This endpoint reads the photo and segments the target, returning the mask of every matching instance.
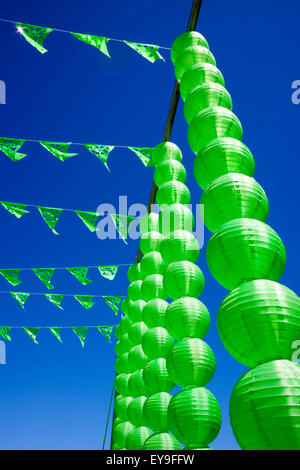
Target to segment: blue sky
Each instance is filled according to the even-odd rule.
[[[49,53],[42,55],[17,34],[13,25],[0,22],[1,78],[7,85],[7,104],[0,106],[1,136],[33,139],[152,147],[161,142],[175,75],[168,51],[161,51],[167,61],[151,64],[122,43],[110,42],[111,59],[67,34],[54,32],[44,41]],[[299,272],[298,230],[299,152],[299,129],[300,107],[291,103],[291,83],[299,78],[299,3],[294,0],[285,3],[255,0],[250,4],[238,1],[204,0],[197,29],[207,38],[233,100],[233,110],[242,122],[245,142],[253,153],[256,163],[255,177],[265,190],[270,201],[270,213],[267,221],[283,239],[287,252],[287,266],[281,282],[296,291]],[[72,331],[64,330],[62,345],[46,330],[40,331],[38,347],[19,329],[12,333],[13,339],[7,346],[7,365],[1,365],[0,449],[99,449],[102,443],[114,372],[114,347],[93,330],[89,331],[84,350]],[[147,203],[152,183],[153,169],[147,169],[126,149],[115,149],[109,160],[111,174],[96,158],[81,149],[78,156],[62,163],[37,144],[26,143],[23,150],[29,156],[16,164],[2,154],[0,162],[0,200],[93,211],[103,202],[117,204],[119,195],[128,195],[128,203]],[[14,0],[2,6],[1,17],[27,23],[170,47],[175,38],[185,30],[191,3],[176,0],[132,2],[87,0],[83,3],[77,0],[26,1]],[[63,213],[56,227],[61,236],[54,236],[36,211],[18,220],[1,209],[1,267],[66,266],[129,263],[134,261],[138,246],[137,241],[129,241],[128,247],[120,240],[98,240],[73,214]],[[215,449],[238,449],[229,423],[228,406],[231,390],[246,368],[234,360],[223,347],[216,330],[216,310],[227,292],[212,277],[205,263],[205,250],[210,234],[207,230],[204,249],[200,252],[199,265],[205,274],[206,286],[201,298],[211,313],[212,325],[205,339],[216,354],[217,366],[215,375],[208,387],[216,396],[222,408],[223,422],[221,433],[211,446]],[[87,311],[72,299],[65,300],[65,310],[61,311],[41,297],[29,299],[24,312],[8,295],[1,295],[1,324],[18,326],[87,325],[115,324],[117,319],[100,298],[92,309]],[[126,268],[121,268],[114,282],[103,279],[94,271],[88,274],[95,281],[85,288],[63,270],[54,275],[55,292],[64,293],[125,295],[127,288]],[[192,168],[194,156],[187,143],[187,126],[180,101],[171,139],[182,149],[188,176],[187,182],[194,204],[200,202],[201,190],[194,180]],[[47,292],[41,282],[30,273],[23,273],[20,291]],[[9,290],[9,283],[0,278],[0,290]]]

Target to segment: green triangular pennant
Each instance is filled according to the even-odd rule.
[[[0,334],[5,340],[10,341],[11,339],[11,337],[9,335],[11,328],[12,327],[0,327]]]
[[[77,335],[81,342],[83,348],[88,329],[88,327],[73,327],[72,329],[76,335]]]
[[[62,294],[44,294],[47,299],[52,303],[59,308],[63,310],[63,309],[60,305],[62,300],[63,300],[64,295]]]
[[[69,148],[71,144],[71,142],[67,143],[53,142],[40,141],[40,144],[61,161],[63,161],[71,157],[78,155],[77,153],[68,153]]]
[[[91,153],[101,160],[109,171],[110,171],[107,164],[107,160],[110,153],[114,148],[114,146],[90,144],[85,144],[85,146],[89,151]]]
[[[90,309],[92,306],[93,308],[94,302],[91,300],[93,300],[93,296],[75,295],[74,297],[81,305],[87,309]]]
[[[125,243],[126,244],[127,244],[126,240],[130,224],[135,218],[136,217],[117,214],[111,214],[112,219],[121,237]]]
[[[54,29],[49,28],[32,25],[20,23],[15,23],[16,27],[17,25],[18,32],[22,34],[28,43],[29,43],[38,50],[42,55],[48,51],[43,46],[43,42],[46,38]]]
[[[60,342],[62,343],[62,340],[59,333],[60,333],[61,328],[59,327],[49,327],[49,329]]]
[[[27,156],[26,154],[18,153],[18,151],[21,147],[24,144],[25,140],[20,139],[0,138],[0,150],[13,161],[18,161]]]
[[[67,268],[68,271],[77,278],[79,282],[80,282],[84,285],[87,285],[91,283],[92,281],[86,278],[88,272],[88,268],[86,267],[76,267],[72,268]]]
[[[14,215],[18,218],[22,217],[25,214],[30,212],[26,210],[25,211],[26,206],[25,204],[13,203],[8,202],[0,201],[1,205],[9,212]]]
[[[52,208],[39,206],[38,209],[44,220],[50,228],[54,234],[58,235],[54,228],[57,222],[62,211],[62,209]]]
[[[111,333],[112,333],[114,326],[97,326],[98,329],[109,342],[110,342]]]
[[[116,316],[118,315],[118,313],[119,305],[123,297],[119,296],[105,296],[103,297],[108,306],[112,309]]]
[[[54,287],[50,282],[54,272],[54,268],[40,268],[38,269],[33,269],[33,271],[37,276],[45,285],[48,289],[53,289]]]
[[[102,37],[91,35],[76,33],[71,33],[73,36],[82,41],[97,48],[100,51],[109,57],[110,57],[107,47],[107,44],[109,40],[109,38]]]
[[[2,269],[1,268],[0,273],[8,282],[14,286],[18,285],[23,281],[18,280],[17,278],[20,272],[20,269]]]
[[[15,298],[18,301],[22,308],[24,309],[24,305],[26,301],[30,295],[30,293],[26,293],[22,292],[23,293],[14,292],[10,292],[10,293],[14,299]]]
[[[93,212],[79,211],[75,211],[75,212],[78,216],[84,223],[88,228],[89,230],[93,232],[96,231],[96,227],[94,225],[96,222],[99,216],[98,214]]]
[[[165,60],[158,51],[160,47],[155,45],[142,44],[126,41],[123,42],[126,44],[152,63],[159,59]]]
[[[151,159],[151,155],[153,151],[153,148],[147,148],[131,147],[127,147],[131,150],[137,155],[146,167],[148,166],[152,166],[150,164]]]
[[[98,269],[101,275],[105,278],[112,280],[114,279],[118,270],[118,265],[112,265],[110,266],[98,266]]]
[[[37,327],[22,327],[22,328],[31,338],[37,345],[39,343],[36,341],[36,337],[39,331],[39,328]]]

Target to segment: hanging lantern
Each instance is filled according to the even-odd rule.
[[[127,413],[128,407],[133,398],[131,397],[119,395],[115,398],[114,406],[116,415],[122,419],[122,420],[126,421],[129,419]]]
[[[230,110],[220,107],[211,107],[202,111],[194,117],[189,126],[188,133],[188,138],[189,144],[194,153],[196,154],[206,146],[211,141],[217,138],[230,137],[241,141],[243,133],[241,124],[237,117]]]
[[[165,320],[165,316],[166,310],[169,304],[164,300],[157,298],[158,299],[153,299],[146,303],[146,305],[144,306],[142,314],[144,323],[150,328],[158,326],[164,326]]]
[[[130,371],[130,369],[128,361],[128,354],[129,354],[128,352],[123,354],[115,360],[115,368],[116,372],[120,374],[123,373],[129,373]]]
[[[128,434],[134,430],[136,428],[128,421],[124,421],[117,424],[117,425],[113,427],[113,431],[112,435],[114,440],[116,444],[125,449],[125,445]]]
[[[162,257],[166,264],[169,264],[176,261],[187,261],[194,262],[198,259],[199,255],[199,246],[197,240],[194,235],[190,232],[186,230],[176,230],[165,237],[160,246],[160,250]]]
[[[141,369],[145,366],[148,361],[148,357],[144,352],[142,348],[141,344],[138,344],[135,346],[129,351],[128,356],[128,364],[129,372],[134,372],[139,369]]]
[[[128,333],[128,330],[132,324],[132,323],[128,315],[126,315],[122,317],[118,326],[119,327],[120,337],[125,334]]]
[[[210,141],[197,155],[194,164],[194,175],[199,186],[204,189],[213,181],[219,177],[228,173],[239,173],[247,176],[252,177],[254,173],[255,165],[253,157],[249,149],[239,140],[226,137]]]
[[[170,304],[166,310],[165,319],[165,327],[171,335],[178,341],[186,337],[200,338],[200,339],[204,337],[208,331],[210,324],[210,315],[205,305],[198,299],[191,297],[181,297]]]
[[[246,281],[226,296],[219,309],[217,321],[219,335],[225,347],[234,358],[245,365],[251,367],[263,361],[270,361],[276,359],[291,359],[291,348],[294,342],[300,339],[300,299],[295,293],[286,287],[273,281],[265,280]]]
[[[142,235],[149,232],[154,231],[158,231],[159,223],[159,217],[157,213],[152,212],[144,215],[141,219],[139,223],[139,230]]]
[[[148,232],[143,235],[142,236],[140,240],[140,249],[141,251],[144,255],[150,252],[155,251],[159,251],[161,242],[163,240],[163,236],[161,233],[154,231],[150,231],[152,232]]]
[[[169,181],[160,186],[157,192],[156,197],[157,204],[163,209],[162,205],[170,205],[176,203],[185,204],[189,204],[190,200],[190,193],[186,185],[178,181]]]
[[[161,233],[165,236],[169,235],[172,232],[179,230],[184,230],[192,232],[194,225],[194,218],[192,213],[188,206],[181,204],[176,203],[169,205],[165,205],[159,214],[159,229]]]
[[[142,286],[142,294],[144,299],[147,300],[151,300],[155,298],[159,298],[164,300],[168,297],[164,289],[163,280],[163,276],[159,274],[151,274],[144,279]]]
[[[141,280],[136,280],[130,284],[128,288],[127,293],[129,300],[133,301],[142,299],[141,288],[143,281]]]
[[[129,352],[132,347],[134,346],[128,336],[128,333],[123,335],[122,336],[119,341],[115,344],[115,351],[118,356],[122,355],[124,353]]]
[[[182,154],[178,146],[173,143],[168,141],[169,142],[163,142],[157,145],[154,149],[152,153],[151,159],[154,165],[156,166],[160,164],[162,162],[168,160],[176,160],[180,162],[182,161]]]
[[[286,360],[275,360],[277,361],[266,362],[246,372],[239,380],[233,390],[230,402],[230,419],[234,434],[240,447],[245,450],[300,450],[300,408],[299,404],[300,390],[300,365]]]
[[[128,298],[127,298],[123,299],[123,300],[120,305],[121,311],[125,316],[127,312],[128,300]]]
[[[139,426],[129,433],[127,438],[126,441],[126,449],[129,450],[142,450],[143,448],[144,443],[148,437],[150,437],[153,433],[150,429],[144,426]]]
[[[141,271],[140,263],[135,263],[129,267],[127,271],[127,277],[130,283],[135,281],[136,280],[142,280],[143,278]]]
[[[144,335],[142,339],[142,347],[144,352],[148,356],[149,360],[154,359],[161,357],[165,358],[169,349],[172,345],[174,343],[173,339],[169,334],[165,328],[161,327],[155,327],[149,329]]]
[[[112,446],[112,450],[126,450],[126,448],[119,445],[120,444],[114,443]]]
[[[129,377],[130,379],[131,374],[117,374],[114,381],[114,387],[117,392],[121,395],[126,396],[130,396],[128,389]]]
[[[151,393],[162,392],[170,392],[174,388],[175,384],[171,379],[168,373],[166,365],[166,359],[161,357],[152,360],[146,364],[143,370],[143,378]]]
[[[144,300],[140,300],[132,301],[128,300],[127,311],[127,315],[133,324],[134,323],[142,320],[142,311],[146,303]]]
[[[141,343],[141,340],[144,334],[148,329],[148,327],[144,324],[145,323],[141,321],[133,324],[131,326],[128,331],[129,340],[132,342],[133,346],[137,345]]]
[[[145,277],[152,274],[163,274],[166,268],[166,264],[163,259],[160,252],[158,251],[152,251],[143,256],[141,260],[141,268],[143,273]]]
[[[204,222],[208,229],[213,232],[219,228],[223,223],[236,218],[247,218],[256,219],[264,222],[267,217],[269,209],[268,201],[265,193],[261,186],[252,178],[238,173],[229,173],[218,178],[209,184],[202,195],[200,203],[204,205]]]
[[[198,63],[209,63],[215,66],[216,62],[214,57],[212,53],[206,48],[201,46],[191,46],[184,49],[184,50],[177,59],[174,70],[177,81],[180,82],[185,72],[190,69],[191,66]]]
[[[196,446],[188,446],[186,447],[185,447],[181,450],[189,450],[187,451],[196,450],[212,450],[212,449],[208,447],[200,448]]]
[[[211,64],[207,63],[198,63],[189,68],[184,74],[181,80],[180,85],[180,93],[184,102],[187,98],[187,97],[199,84],[207,82],[221,84],[224,88],[225,84],[224,79],[222,74],[217,67]]]
[[[226,89],[221,85],[214,83],[203,83],[197,87],[187,96],[184,107],[184,115],[188,125],[196,115],[201,111],[209,107],[219,106],[227,109],[232,110],[232,101],[230,95]]]
[[[129,421],[133,424],[139,426],[146,425],[144,417],[143,409],[145,401],[146,401],[146,396],[137,396],[131,400],[128,406],[127,413]]]
[[[167,182],[173,180],[180,181],[181,183],[185,183],[186,177],[186,171],[183,165],[179,161],[175,160],[171,160],[167,161],[164,161],[157,165],[154,174],[154,181],[158,187]]]
[[[208,43],[206,39],[199,32],[193,31],[189,31],[182,34],[176,38],[172,45],[171,52],[171,59],[174,65],[177,61],[178,57],[182,54],[182,51],[188,47],[195,46],[201,46],[209,49]]]
[[[144,404],[143,408],[144,418],[147,426],[153,430],[157,432],[167,432],[169,428],[167,415],[169,403],[172,397],[169,393],[164,392],[160,392],[154,394],[147,398]]]
[[[205,342],[198,338],[186,338],[174,344],[169,350],[166,359],[166,365],[169,376],[176,384],[183,388],[190,386],[201,387],[207,384],[212,378],[214,374],[216,366],[216,363],[214,355],[210,347]]]
[[[276,281],[280,278],[284,270],[286,258],[285,249],[281,240],[275,231],[269,226],[257,220],[240,218],[225,223],[216,231],[208,242],[206,255],[207,257],[207,262],[212,274],[219,283],[228,289],[234,289],[237,285],[243,281],[254,279],[268,279]]]
[[[146,385],[143,379],[143,371],[144,370],[140,369],[129,375],[130,376],[128,382],[128,391],[130,395],[130,396],[134,397],[141,396],[147,396],[151,393],[149,389]]]
[[[177,439],[185,445],[192,445],[200,447],[204,447],[215,439],[219,431],[221,424],[221,411],[218,403],[213,394],[205,388],[192,388],[181,391],[172,397],[168,410],[168,417],[170,429]]]
[[[153,433],[145,442],[143,448],[143,450],[180,450],[181,448],[180,444],[174,436],[170,434],[166,433]]]
[[[199,297],[204,288],[204,277],[202,272],[198,266],[188,261],[180,261],[169,264],[169,265],[165,273],[163,281],[165,290],[167,296],[175,300],[182,296]]]

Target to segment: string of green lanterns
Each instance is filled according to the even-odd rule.
[[[184,104],[184,113],[189,126],[187,139],[196,156],[194,167],[195,178],[203,191],[201,202],[204,206],[204,222],[209,229],[214,232],[207,246],[207,262],[212,273],[218,282],[226,288],[232,290],[223,301],[218,312],[218,331],[225,347],[236,360],[253,368],[244,374],[234,387],[230,403],[231,424],[238,443],[242,449],[271,450],[300,449],[300,409],[299,405],[300,383],[300,366],[292,361],[292,343],[300,337],[300,303],[297,294],[277,282],[284,271],[286,257],[283,243],[275,231],[265,223],[268,213],[268,200],[261,186],[253,179],[254,163],[252,154],[242,142],[242,128],[238,119],[232,112],[231,98],[224,86],[224,80],[204,37],[197,32],[183,33],[173,43],[171,55]]]

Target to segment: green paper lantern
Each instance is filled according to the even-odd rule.
[[[165,291],[167,296],[175,300],[183,296],[195,297],[199,297],[204,288],[204,277],[202,272],[198,266],[188,261],[179,261],[170,264],[165,272],[163,282]]]
[[[115,329],[114,330],[114,334],[118,340],[122,335],[122,334],[120,330],[120,325],[117,325]]]
[[[142,315],[144,323],[150,328],[160,326],[164,326],[165,320],[165,316],[166,310],[169,304],[165,300],[159,299],[153,299],[146,303],[143,309]]]
[[[179,204],[175,203],[170,205],[164,206],[162,210],[159,214],[159,229],[161,233],[165,236],[170,235],[168,234],[177,230],[186,230],[192,232],[194,225],[194,217],[191,211],[187,205]]]
[[[203,110],[209,107],[213,107],[217,106],[232,110],[232,102],[231,97],[227,90],[221,85],[214,83],[204,83],[195,88],[187,97],[185,102],[184,109],[184,115],[188,125],[196,115]]]
[[[195,31],[189,31],[185,32],[176,38],[172,45],[171,50],[171,59],[174,65],[175,65],[178,58],[187,47],[196,46],[201,46],[209,49],[207,41],[201,34]]]
[[[287,360],[277,360],[261,364],[245,373],[239,380],[233,390],[230,401],[230,421],[235,436],[240,447],[245,450],[300,450],[300,408],[299,404],[300,390],[300,365]]]
[[[131,341],[128,336],[128,333],[127,333],[123,335],[122,336],[119,341],[115,344],[115,351],[118,356],[122,355],[124,353],[129,352],[133,345]]]
[[[163,235],[160,233],[156,231],[150,231],[152,232],[148,232],[143,235],[142,236],[140,240],[140,247],[141,251],[144,255],[150,252],[155,251],[159,251],[161,242],[163,239]]]
[[[142,271],[145,277],[145,279],[148,275],[155,274],[163,274],[166,268],[166,264],[163,259],[160,252],[158,251],[152,251],[143,256],[141,260],[141,265]]]
[[[129,351],[128,356],[128,364],[129,372],[134,372],[139,369],[141,369],[145,366],[148,361],[148,357],[144,352],[142,348],[141,344],[138,344],[135,346]]]
[[[144,426],[138,426],[140,427],[136,427],[133,431],[129,433],[127,438],[126,441],[126,446],[127,450],[142,450],[143,448],[144,443],[147,439],[149,437],[153,434],[151,430],[148,428]]]
[[[149,329],[144,335],[142,339],[142,347],[144,352],[148,356],[149,360],[154,359],[161,357],[165,358],[170,347],[173,345],[174,341],[165,328],[161,327],[155,327]]]
[[[116,376],[114,382],[114,387],[117,392],[121,395],[126,396],[130,396],[128,389],[129,377],[130,379],[131,374],[120,374]]]
[[[127,290],[128,299],[133,301],[142,299],[141,288],[143,280],[136,280],[130,284]]]
[[[206,255],[209,268],[212,274],[218,282],[226,288],[232,290],[239,284],[244,281],[254,279],[267,279],[277,281],[281,276],[285,267],[286,257],[284,245],[275,231],[265,223],[252,219],[239,218],[225,223],[216,231],[208,242]]]
[[[144,418],[147,426],[153,430],[157,432],[167,432],[169,428],[168,420],[168,416],[167,416],[169,404],[172,397],[169,393],[163,392],[159,392],[154,394],[147,398],[144,404],[143,408]]]
[[[152,435],[145,441],[143,448],[143,450],[180,450],[181,448],[180,444],[174,436],[170,434],[166,433],[156,433]]]
[[[164,161],[157,165],[154,174],[154,180],[157,186],[159,187],[166,182],[174,180],[179,181],[184,184],[186,180],[186,171],[183,165],[179,161],[175,160],[170,160],[168,161]]]
[[[171,379],[167,370],[166,362],[165,358],[161,357],[154,359],[147,363],[143,370],[143,378],[151,393],[162,392],[169,392],[175,387],[175,383]]]
[[[128,313],[127,314],[128,318],[134,323],[142,320],[142,312],[144,307],[146,303],[144,300],[140,300],[132,301],[128,301],[127,309]]]
[[[127,333],[129,329],[132,324],[132,322],[129,317],[130,316],[126,315],[122,317],[118,326],[119,326],[119,330],[121,334],[120,339],[121,337],[121,336]]]
[[[178,181],[169,181],[160,186],[157,192],[156,197],[157,204],[163,209],[162,205],[170,205],[175,203],[184,204],[189,204],[190,200],[190,193],[186,185]]]
[[[133,282],[137,280],[142,280],[143,278],[141,271],[140,263],[135,263],[129,267],[127,273],[128,280],[131,282]]]
[[[144,408],[144,404],[146,400],[146,396],[138,396],[134,398],[133,398],[129,404],[127,412],[128,416],[130,422],[137,426],[144,426],[145,424],[143,409]]]
[[[210,315],[205,305],[198,299],[191,297],[182,297],[170,303],[166,311],[165,318],[165,326],[169,333],[178,341],[186,337],[199,338],[203,338],[209,330],[210,322]]]
[[[120,305],[121,311],[125,316],[127,312],[128,300],[129,302],[128,298],[125,298],[121,303]]]
[[[201,447],[205,447],[216,438],[221,426],[221,412],[220,407],[216,399],[212,393],[206,389],[198,387],[180,391],[175,395],[171,399],[168,410],[168,417],[170,430],[180,442],[182,442],[185,446],[190,445]]]
[[[178,385],[183,388],[188,386],[201,387],[207,384],[212,378],[214,374],[216,366],[215,358],[212,350],[205,342],[198,338],[186,338],[174,344],[169,350],[166,359],[166,367],[171,380],[172,380]]]
[[[123,421],[116,425],[113,429],[113,439],[117,445],[124,449],[128,434],[133,431],[135,427],[128,421]]]
[[[241,142],[239,140],[228,137],[224,137],[210,142],[197,154],[194,164],[194,175],[199,186],[204,189],[213,181],[219,177],[228,173],[240,173],[250,177],[253,177],[255,166],[254,159],[249,149]]]
[[[264,222],[268,215],[269,208],[267,196],[262,188],[253,178],[237,173],[232,173],[222,176],[210,183],[206,188],[199,203],[204,205],[204,222],[208,229],[213,232],[219,228],[223,223],[236,218],[245,218],[256,219]]]
[[[118,357],[115,362],[115,369],[118,374],[122,374],[123,373],[127,374],[127,373],[131,372],[130,369],[128,361],[128,357],[129,353],[127,352]]]
[[[170,160],[175,160],[181,162],[182,160],[182,154],[179,148],[176,144],[173,143],[168,141],[169,142],[163,142],[157,145],[153,150],[151,159],[155,166],[156,166],[163,162],[163,161]]]
[[[125,421],[129,420],[127,411],[130,403],[133,399],[132,397],[131,397],[119,395],[115,398],[114,406],[115,412],[118,417]]]
[[[186,447],[185,447],[181,450],[189,450],[187,451],[196,450],[212,450],[212,449],[208,447],[200,448],[196,446],[188,446]]]
[[[180,84],[180,93],[184,102],[186,100],[188,95],[197,87],[201,84],[208,82],[209,83],[216,83],[225,86],[225,84],[223,76],[219,69],[213,65],[208,63],[204,63],[200,64],[196,64],[191,67],[186,71],[182,77]]]
[[[149,301],[155,298],[159,298],[164,300],[168,297],[164,289],[164,279],[162,275],[158,274],[151,274],[144,279],[142,286],[142,294],[144,299]]]
[[[133,324],[131,326],[128,331],[129,340],[132,342],[133,346],[137,345],[141,343],[141,340],[144,334],[148,329],[148,327],[144,324],[145,323],[141,321]]]
[[[199,255],[199,245],[194,235],[190,232],[186,230],[176,230],[165,237],[161,244],[160,250],[162,257],[166,264],[178,261],[187,261],[194,262],[198,259]]]
[[[132,373],[129,378],[128,383],[128,391],[130,395],[130,396],[134,397],[141,396],[147,396],[151,393],[149,389],[146,385],[143,378],[143,371],[144,370],[140,369]]]
[[[219,309],[217,320],[218,332],[223,343],[228,352],[238,361],[247,366],[252,367],[263,361],[270,361],[276,359],[291,359],[293,343],[300,339],[300,299],[295,293],[283,285],[270,280],[256,280],[243,283],[226,296]]]
[[[154,212],[150,212],[150,213],[145,214],[141,219],[139,223],[139,230],[142,235],[146,233],[159,230],[159,218],[158,214]]]
[[[201,63],[201,64],[205,63],[209,63],[215,66],[216,62],[214,57],[212,53],[206,48],[201,46],[195,46],[186,47],[183,52],[177,58],[174,70],[177,81],[180,82],[185,72],[189,70],[193,65]]]
[[[188,133],[188,141],[192,151],[196,154],[206,146],[211,141],[217,138],[230,137],[238,140],[242,140],[243,133],[241,124],[237,117],[230,110],[220,107],[211,107],[202,111],[194,117],[189,126]]]
[[[112,450],[126,450],[126,448],[119,445],[120,444],[114,443],[112,446]]]

